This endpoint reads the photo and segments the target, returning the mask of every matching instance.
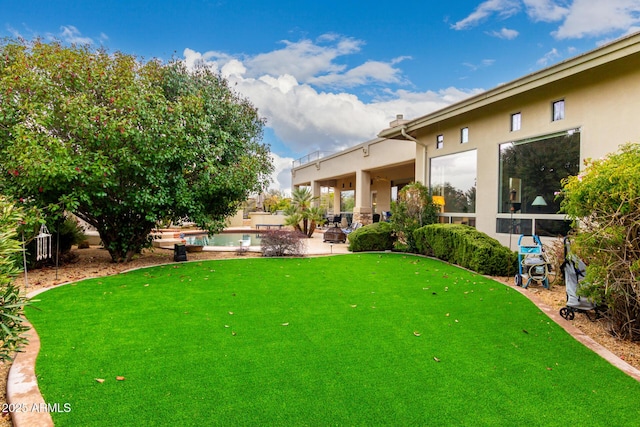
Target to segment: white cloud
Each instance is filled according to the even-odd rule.
[[[93,40],[88,37],[83,37],[78,29],[75,26],[69,25],[67,26],[61,26],[61,31],[59,37],[64,41],[68,43],[81,44],[86,44],[90,45],[93,44]]]
[[[562,20],[569,14],[570,10],[566,5],[569,1],[561,1],[559,5],[555,0],[524,0],[527,15],[535,22],[541,21],[544,22],[556,22]]]
[[[284,49],[249,57],[234,57],[216,52],[199,53],[191,49],[184,49],[184,62],[191,67],[202,62],[227,78],[234,89],[247,98],[258,108],[259,114],[267,119],[267,125],[287,148],[290,154],[274,153],[275,172],[273,178],[278,188],[285,189],[290,188],[290,172],[292,157],[299,157],[315,151],[334,152],[373,138],[401,113],[407,118],[418,117],[479,92],[479,89],[465,90],[454,88],[419,93],[406,90],[393,90],[388,87],[408,84],[394,65],[408,58],[401,57],[385,62],[371,60],[351,67],[336,64],[335,59],[342,55],[357,52],[361,42],[335,35],[319,38],[322,44],[305,41],[294,43],[287,42]],[[381,85],[382,89],[372,101],[366,102],[341,88],[352,87]],[[481,66],[490,66],[493,60],[485,60]]]
[[[625,31],[640,24],[640,0],[608,0],[605,2],[594,2],[590,0],[574,0],[564,21],[553,35],[559,39],[579,38],[605,35],[614,32]]]
[[[466,62],[462,64],[472,71],[476,71],[479,69],[486,68],[491,66],[495,63],[495,59],[485,59],[480,62],[480,64],[475,64]]]
[[[497,15],[501,18],[507,18],[516,14],[520,11],[520,0],[487,0],[482,3],[468,16],[452,25],[452,28],[456,30],[465,30],[476,26],[481,22],[493,15]]]
[[[396,61],[388,63],[377,61],[369,61],[359,66],[353,68],[343,73],[331,73],[307,79],[307,83],[323,86],[342,87],[352,87],[372,83],[370,82],[397,83],[402,83],[401,70],[392,66]]]
[[[368,106],[352,94],[341,92],[319,92],[308,84],[299,84],[293,76],[287,74],[276,77],[268,76],[258,79],[244,78],[240,76],[230,76],[230,81],[238,91],[250,99],[259,110],[260,114],[267,118],[267,125],[273,129],[276,135],[280,139],[295,153],[302,154],[318,150],[325,151],[335,151],[371,138],[379,131],[386,120],[384,113]]]
[[[6,26],[7,31],[11,34],[11,36],[17,39],[24,38],[20,32],[16,29],[9,25]]]
[[[561,56],[557,49],[553,48],[552,50],[548,52],[541,58],[537,61],[537,64],[544,67],[555,61],[557,59],[561,57]]]
[[[255,77],[266,74],[277,76],[285,74],[291,74],[299,81],[305,81],[316,76],[321,72],[326,74],[342,72],[346,67],[335,62],[336,58],[358,52],[363,42],[349,38],[339,38],[335,36],[319,38],[317,43],[307,39],[296,42],[284,41],[285,48],[247,58],[244,62],[249,76]]]
[[[275,153],[271,153],[272,160],[274,167],[274,171],[271,177],[272,183],[269,187],[269,189],[277,189],[281,191],[285,194],[291,194],[291,169],[294,158],[282,157]]]
[[[519,34],[520,33],[516,30],[504,28],[503,28],[499,31],[493,31],[489,33],[491,35],[498,38],[510,40],[517,38]]]
[[[559,23],[559,27],[551,34],[558,39],[576,39],[588,37],[600,37],[608,35],[618,36],[630,33],[640,27],[640,0],[609,0],[605,1],[583,0],[485,0],[471,14],[451,26],[454,30],[463,30],[472,28],[495,15],[500,19],[505,19],[517,14],[523,9],[532,22]],[[519,33],[515,30],[503,28],[502,30],[487,32],[491,36],[509,39],[515,38]]]

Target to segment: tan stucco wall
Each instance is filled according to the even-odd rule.
[[[581,141],[581,162],[588,158],[599,158],[617,150],[623,143],[640,141],[640,33],[521,78],[417,119],[395,123],[380,133],[381,137],[405,139],[400,130],[418,140],[420,144],[410,141],[377,142],[369,147],[368,156],[362,156],[366,149],[361,145],[337,154],[316,165],[309,165],[293,170],[293,185],[308,185],[314,181],[334,179],[333,183],[339,190],[342,184],[354,183],[360,170],[369,170],[372,177],[377,175],[377,171],[393,167],[394,162],[415,166],[413,177],[427,185],[429,181],[429,162],[431,158],[470,150],[477,150],[477,187],[476,228],[508,244],[509,235],[495,233],[498,216],[499,144],[533,138],[579,128]],[[565,119],[552,122],[552,103],[561,99],[565,100]],[[520,131],[510,132],[511,113],[522,113],[522,125]],[[469,143],[460,144],[460,129],[464,127],[469,127]],[[444,134],[444,149],[436,150],[435,143],[437,134]],[[562,215],[541,215],[542,219],[561,219]],[[378,197],[379,211],[384,210],[380,203],[386,199],[380,191]],[[375,182],[367,191],[379,188]]]
[[[292,170],[292,187],[309,186],[317,197],[320,193],[320,187],[329,187],[334,189],[336,196],[334,200],[334,213],[338,213],[339,195],[342,191],[355,190],[354,220],[362,220],[365,224],[372,220],[372,204],[371,193],[375,191],[377,195],[377,213],[390,210],[391,186],[394,180],[413,180],[414,170],[415,143],[410,141],[389,139],[375,139],[335,154],[298,167]]]
[[[415,144],[409,141],[397,140],[376,139],[321,159],[303,165],[292,170],[292,186],[310,185],[315,181],[320,181],[340,179],[340,185],[344,182],[349,183],[348,179],[352,179],[352,185],[355,185],[355,170],[367,170],[374,171],[380,168],[386,168],[398,164],[413,162],[415,155]]]
[[[477,148],[477,188],[476,225],[478,229],[489,234],[507,244],[508,236],[495,234],[498,209],[499,156],[499,144],[520,140],[575,128],[581,128],[581,166],[585,158],[598,158],[617,150],[619,146],[627,142],[640,142],[640,127],[637,122],[640,112],[640,54],[631,58],[595,69],[573,78],[563,79],[538,89],[521,94],[422,129],[416,135],[419,140],[428,145],[427,156],[431,158]],[[565,99],[565,120],[551,121],[553,101]],[[418,161],[424,153],[419,145],[416,154],[416,177],[429,176],[428,164]],[[522,113],[522,129],[515,132],[510,132],[511,114],[518,112]],[[469,143],[459,144],[461,127],[469,127]],[[444,148],[436,151],[435,142],[438,134],[444,134]]]

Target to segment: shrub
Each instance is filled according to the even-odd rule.
[[[396,238],[392,228],[391,224],[385,222],[381,222],[364,226],[355,230],[348,235],[349,246],[348,249],[353,252],[372,251],[381,251],[393,249]]]
[[[47,223],[47,227],[52,235],[51,244],[52,257],[50,259],[38,261],[36,259],[37,249],[37,243],[35,239],[31,240],[27,246],[28,258],[28,268],[38,268],[47,265],[55,265],[56,261],[56,257],[59,257],[59,263],[63,263],[73,258],[70,253],[72,246],[85,240],[84,232],[74,217],[64,217],[59,226],[53,221]],[[33,234],[35,235],[39,232],[39,223],[37,229]],[[57,248],[58,242],[60,246]]]
[[[517,265],[517,254],[502,245],[496,240],[470,226],[454,224],[433,224],[422,227],[414,232],[414,236],[419,253],[435,257],[482,274],[501,276],[510,276],[516,273]]]
[[[599,160],[587,160],[585,169],[577,176],[572,176],[563,181],[561,209],[578,225],[576,233],[572,240],[572,250],[588,264],[587,273],[582,285],[581,294],[591,298],[598,304],[605,304],[610,308],[607,312],[614,335],[624,339],[640,340],[640,187],[640,144],[627,144],[618,152]]]
[[[413,232],[417,229],[426,225],[435,223],[437,220],[437,214],[439,210],[439,206],[434,202],[428,188],[419,182],[415,182],[407,185],[400,190],[397,202],[393,202],[391,206],[391,223],[393,228],[402,244],[406,246],[408,252],[417,252],[417,248],[415,242]]]
[[[20,293],[19,289],[14,285],[13,281],[20,271],[20,256],[21,250],[20,243],[17,239],[16,230],[22,218],[22,212],[0,195],[0,362],[11,360],[11,355],[14,351],[18,351],[28,341],[21,335],[29,329],[24,322],[23,311],[28,302]]]
[[[293,230],[269,230],[261,234],[261,251],[263,257],[290,256],[304,256],[305,252],[305,247],[304,240],[306,236],[301,232]]]

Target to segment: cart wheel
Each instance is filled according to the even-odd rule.
[[[575,317],[575,312],[573,309],[566,307],[564,307],[560,309],[560,315],[565,319],[570,321],[574,319]]]
[[[521,287],[522,287],[522,276],[520,274],[516,274],[514,280],[515,285]]]

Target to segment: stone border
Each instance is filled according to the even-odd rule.
[[[640,371],[617,356],[609,350],[597,342],[574,325],[569,321],[560,316],[559,311],[552,308],[546,304],[534,294],[530,292],[526,292],[524,288],[518,287],[510,283],[504,284],[517,291],[526,297],[551,319],[571,335],[578,341],[599,355],[611,364],[636,380],[640,382]]]
[[[17,354],[11,366],[7,380],[7,403],[14,406],[15,410],[11,412],[13,427],[53,427],[54,423],[47,409],[47,405],[39,389],[35,372],[36,359],[40,350],[40,339],[34,328],[30,324],[31,328],[25,335],[29,339],[28,344],[24,347],[24,351]]]

